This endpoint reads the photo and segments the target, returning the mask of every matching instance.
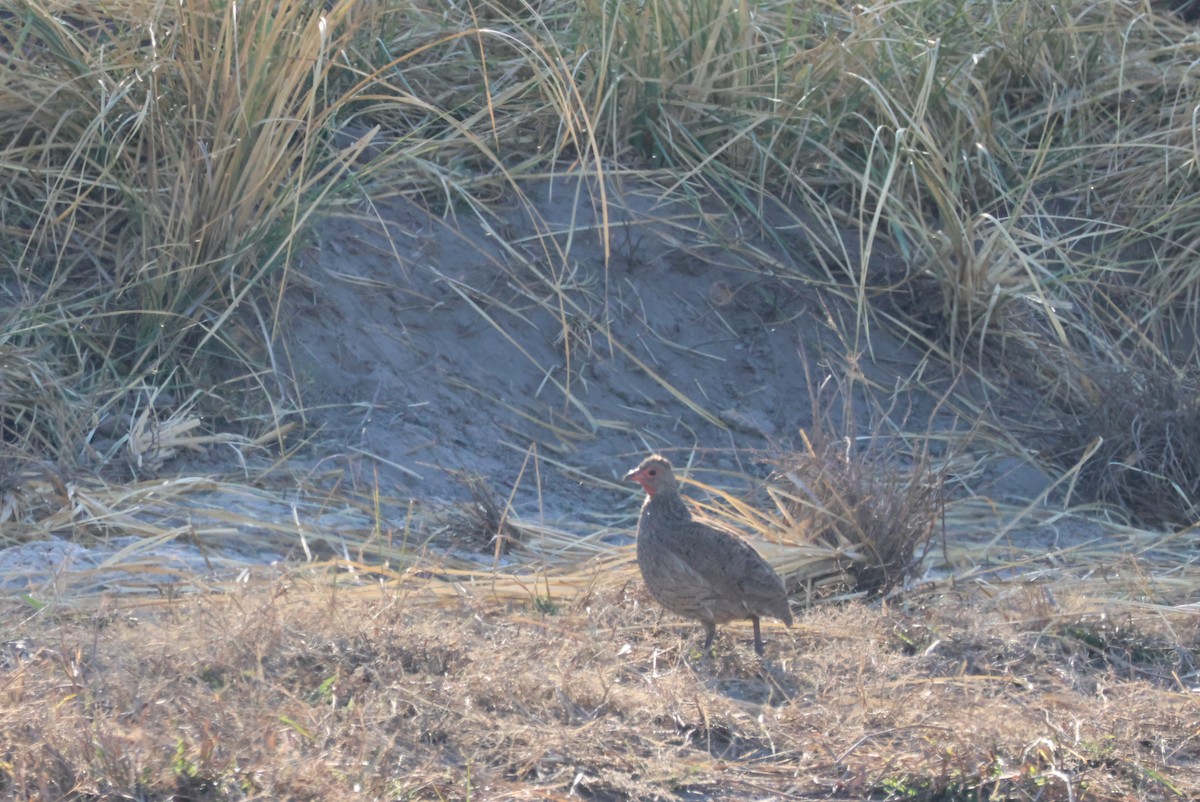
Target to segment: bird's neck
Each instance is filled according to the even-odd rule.
[[[691,519],[690,511],[679,493],[675,490],[663,489],[652,495],[648,496],[643,509],[647,512],[666,517]]]

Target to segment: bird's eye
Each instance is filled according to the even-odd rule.
[[[651,469],[648,471],[648,475],[654,477],[652,476],[656,476],[657,472],[656,469]]]

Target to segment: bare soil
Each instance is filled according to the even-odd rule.
[[[704,472],[766,474],[764,460],[801,447],[800,432],[813,426],[815,391],[842,436],[863,436],[884,417],[884,435],[969,428],[979,409],[956,416],[954,403],[938,405],[949,392],[987,404],[984,389],[924,361],[924,348],[873,324],[861,320],[824,278],[826,270],[857,270],[858,264],[833,264],[806,233],[783,225],[771,232],[743,229],[736,214],[714,199],[697,207],[665,200],[667,193],[649,185],[607,187],[608,259],[596,187],[561,179],[523,187],[528,204],[508,196],[488,203],[483,217],[465,209],[434,216],[400,197],[347,211],[323,224],[290,293],[283,329],[298,401],[321,431],[320,448],[342,460],[364,482],[378,474],[397,497],[463,499],[463,475],[482,474],[507,498],[515,481],[514,507],[521,516],[553,520],[572,531],[584,531],[597,516],[636,508],[636,487],[622,492],[610,485],[652,450]],[[1044,489],[1046,479],[1037,469],[1001,458],[981,492],[1029,498]],[[857,236],[845,231],[841,259],[857,260]],[[870,270],[894,270],[885,248],[877,248]],[[846,398],[837,396],[836,386],[850,387],[853,421],[843,420]],[[560,306],[556,286],[575,306]],[[1026,404],[1017,398],[1004,400],[1011,410]],[[829,376],[853,380],[830,385]]]

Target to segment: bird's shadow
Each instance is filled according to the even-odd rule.
[[[698,645],[689,647],[684,660],[700,681],[711,691],[742,702],[775,707],[781,706],[802,695],[804,690],[798,677],[787,668],[788,660],[772,657],[770,648],[764,658],[754,654],[752,647],[747,649],[726,639],[719,639],[708,653],[703,652]]]

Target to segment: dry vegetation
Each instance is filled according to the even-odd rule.
[[[966,592],[911,597],[900,605],[824,607],[805,616],[796,629],[768,628],[768,660],[754,658],[746,627],[727,629],[710,659],[697,656],[695,631],[665,620],[628,576],[599,577],[586,593],[550,612],[494,599],[483,582],[446,597],[415,576],[376,589],[316,587],[290,577],[251,591],[174,604],[82,611],[39,627],[37,635],[5,645],[0,737],[8,795],[15,798],[264,799],[552,799],[801,798],[1070,799],[1106,800],[1192,798],[1199,792],[1196,700],[1177,678],[1195,670],[1196,618],[1099,609],[1073,596],[1054,603],[1034,587],[988,603]]]
[[[391,192],[419,199],[431,209],[486,215],[487,200],[548,169],[592,179],[629,169],[685,198],[716,190],[740,219],[780,232],[763,210],[787,208],[816,267],[812,275],[762,262],[778,280],[822,288],[856,313],[837,331],[853,355],[871,354],[871,332],[886,326],[996,395],[1019,386],[1040,400],[1020,426],[984,414],[968,433],[912,432],[885,402],[868,430],[839,430],[816,393],[808,451],[783,457],[753,500],[715,487],[706,513],[754,530],[800,599],[823,599],[792,631],[769,629],[768,661],[755,660],[735,625],[706,660],[695,653],[695,632],[648,605],[626,550],[511,519],[506,501],[478,478],[471,515],[413,504],[401,527],[382,524],[379,497],[309,486],[300,504],[348,516],[334,543],[271,518],[263,546],[310,559],[277,575],[251,568],[238,584],[171,575],[180,602],[99,592],[85,574],[45,595],[6,599],[0,650],[0,796],[17,799],[263,799],[712,798],[1144,800],[1200,798],[1196,553],[1200,280],[1196,248],[1200,36],[1161,3],[912,2],[405,2],[386,0],[71,3],[0,0],[0,546],[66,535],[80,542],[128,534],[148,543],[231,538],[252,512],[206,507],[200,493],[263,494],[303,421],[303,402],[282,379],[278,310],[308,230],[334,204]],[[982,505],[1010,521],[1063,519],[1074,502],[1114,522],[1106,541],[1004,558],[950,539]],[[1057,478],[1060,507],[972,500],[967,453],[1021,453]],[[605,323],[572,281],[570,254],[547,245],[538,301],[556,309],[567,363]],[[156,478],[172,454],[220,443],[271,460],[232,479]],[[494,571],[438,553],[450,529],[492,556]],[[111,559],[132,576],[167,571],[133,545]],[[916,584],[932,542],[955,576]],[[866,383],[849,365],[841,382]]]

